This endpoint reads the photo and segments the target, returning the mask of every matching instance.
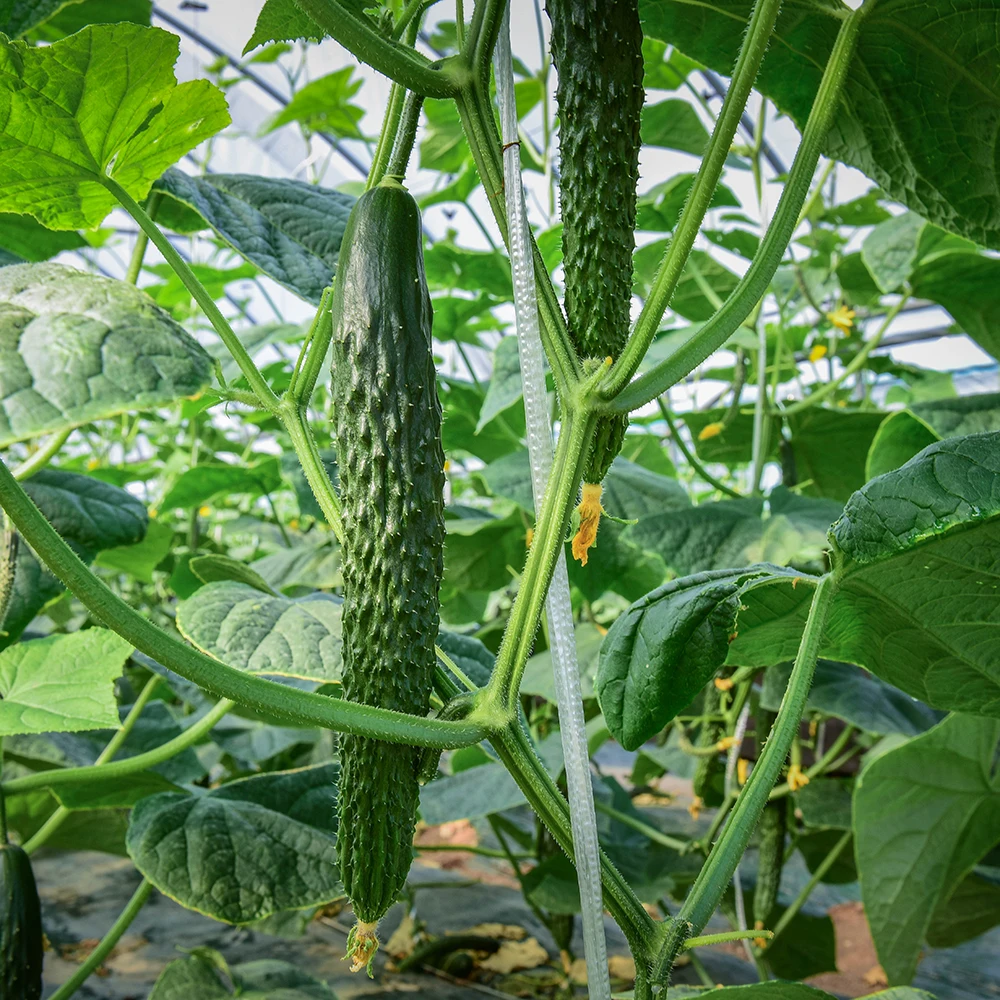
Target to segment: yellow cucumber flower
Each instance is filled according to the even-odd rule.
[[[834,311],[827,313],[826,317],[830,323],[845,335],[850,335],[854,325],[853,321],[855,317],[856,313],[845,305],[840,305]]]

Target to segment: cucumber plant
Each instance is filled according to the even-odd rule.
[[[948,318],[932,335],[1000,355],[1000,180],[992,140],[1000,114],[1000,13],[992,0],[865,0],[859,5],[730,0],[695,8],[678,0],[549,0],[552,43],[536,73],[517,60],[522,168],[550,214],[533,216],[535,295],[559,432],[545,496],[533,502],[515,338],[503,335],[512,292],[503,158],[490,72],[506,5],[490,0],[447,11],[425,1],[266,0],[245,51],[282,66],[292,97],[272,121],[361,164],[364,182],[338,186],[208,169],[230,121],[226,93],[248,70],[214,63],[206,79],[177,83],[178,40],[135,4],[113,24],[104,5],[25,5],[0,13],[0,447],[0,501],[6,517],[0,551],[0,826],[3,918],[0,979],[13,997],[39,996],[42,928],[31,857],[42,848],[127,852],[142,878],[119,918],[53,998],[65,1000],[100,966],[155,891],[228,924],[302,933],[320,909],[347,897],[357,921],[347,945],[355,967],[373,969],[377,922],[406,889],[416,824],[469,819],[513,867],[526,898],[564,955],[560,987],[571,992],[576,851],[553,732],[561,723],[541,616],[558,559],[575,535],[569,572],[598,821],[602,895],[634,958],[636,1000],[666,995],[686,976],[714,986],[713,944],[741,941],[760,983],[712,991],[722,999],[829,996],[794,981],[836,969],[834,924],[813,905],[815,888],[856,882],[891,999],[919,997],[920,955],[968,941],[1000,925],[1000,685],[996,569],[1000,555],[1000,395],[973,391],[948,366],[899,360],[898,319],[936,308]],[[302,970],[197,953],[168,965],[151,996],[168,997],[194,977],[216,992],[332,994]],[[96,273],[94,252],[115,209],[136,225],[124,279]],[[380,134],[367,148],[355,95],[362,65],[392,80]],[[460,935],[431,942],[408,959],[468,974],[489,942]],[[343,69],[305,85],[291,54],[329,36],[351,55]],[[666,772],[691,781],[690,818],[646,807]],[[789,166],[770,145],[775,109],[802,133]],[[627,784],[599,771],[608,739],[634,755]],[[437,228],[455,210],[474,223],[487,250]],[[659,177],[660,149],[696,157],[695,172]],[[877,185],[843,201],[844,163]],[[255,322],[259,302],[270,301],[277,322]]]

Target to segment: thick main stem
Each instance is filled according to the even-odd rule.
[[[453,96],[460,82],[459,63],[452,61],[436,66],[420,53],[378,33],[371,21],[353,5],[349,6],[336,0],[295,0],[296,5],[307,14],[328,34],[363,62],[410,90],[427,97],[444,98]]]
[[[568,857],[575,861],[574,848],[567,803],[533,750],[518,721],[514,720],[504,729],[491,737],[491,742],[501,760],[518,783],[532,807]],[[602,850],[599,855],[606,906],[626,937],[638,967],[648,961],[665,929],[650,917],[628,884]]]
[[[518,592],[504,634],[489,685],[475,715],[485,712],[490,717],[513,718],[522,674],[530,652],[558,557],[564,550],[566,530],[582,476],[595,419],[592,414],[575,414],[571,412],[564,418],[544,499],[536,521],[536,529]]]

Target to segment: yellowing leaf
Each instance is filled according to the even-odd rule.
[[[496,953],[482,960],[479,964],[482,969],[502,974],[507,974],[519,970],[534,969],[546,963],[549,958],[548,954],[533,936],[521,941],[504,941]]]
[[[0,174],[5,178],[0,194],[0,211],[29,213],[49,229],[95,228],[117,204],[105,181],[110,176],[138,201],[145,198],[153,181],[181,156],[230,123],[225,98],[217,88],[203,79],[178,85],[172,68],[180,50],[177,36],[157,28],[123,23],[110,25],[92,25],[47,47],[35,47],[0,37],[0,73],[5,81],[0,91]]]

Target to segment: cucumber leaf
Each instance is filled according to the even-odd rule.
[[[71,732],[119,725],[119,720],[113,685],[132,649],[131,645],[108,629],[93,628],[19,643],[0,651],[0,736],[29,733]]]
[[[191,467],[181,474],[162,501],[162,508],[167,511],[176,508],[194,508],[220,494],[247,494],[258,496],[271,493],[281,485],[281,473],[279,460],[275,457],[268,457],[251,464],[243,465],[221,463],[207,463]]]
[[[1000,776],[996,769],[1000,721],[955,714],[927,733],[878,757],[861,774],[854,793],[854,823],[862,896],[879,957],[891,983],[907,983],[911,979],[936,908],[947,901],[980,858],[1000,841]]]
[[[900,467],[925,448],[941,438],[929,424],[910,411],[903,410],[895,412],[886,417],[876,433],[868,452],[865,469],[867,478],[871,479]]]
[[[846,560],[839,590],[835,597],[820,656],[859,665],[936,709],[1000,717],[1000,632],[995,611],[1000,605],[1000,581],[996,576],[1000,547],[1000,433],[993,432],[946,440],[932,445],[901,468],[871,481],[850,499],[830,538]],[[740,616],[739,635],[730,648],[729,663],[766,666],[794,659],[808,608],[787,588],[770,588],[768,606],[752,606]]]
[[[313,304],[318,303],[324,289],[331,284],[347,219],[356,199],[351,195],[299,181],[242,174],[213,174],[194,178],[171,166],[154,185],[154,189],[197,213],[229,246],[277,282]],[[169,211],[167,219],[177,214]]]
[[[211,359],[198,343],[142,292],[126,282],[98,277],[56,263],[18,265],[0,269],[0,382],[3,400],[0,409],[0,447],[47,433],[54,433],[129,411],[157,407],[200,392],[211,380]]]
[[[104,181],[107,176],[117,181],[134,199],[144,200],[153,182],[171,164],[230,123],[224,95],[207,80],[194,80],[178,85],[172,67],[179,54],[179,38],[161,29],[127,23],[90,26],[49,46],[33,48],[21,42],[0,39],[0,70],[10,81],[0,92],[0,170],[6,179],[0,194],[0,211],[29,213],[49,229],[89,229],[98,226],[117,203]]]
[[[340,681],[342,667],[341,600],[319,591],[297,599],[263,593],[251,584],[229,580],[205,584],[177,607],[177,625],[185,638],[208,654],[247,672],[295,677],[322,682]]]
[[[764,564],[742,570],[721,570],[693,575],[668,582],[634,603],[610,628],[601,650],[596,689],[608,728],[625,749],[634,750],[658,732],[693,700],[726,658],[741,607],[752,590],[780,581],[792,582],[795,572]],[[805,586],[798,593],[808,606],[810,591]]]
[[[132,812],[126,839],[127,851],[140,872],[160,890],[184,906],[226,923],[243,925],[283,910],[327,903],[343,892],[339,883],[336,851],[337,783],[340,765],[332,763],[285,772],[274,772],[231,782],[202,794],[162,793],[142,800]]]

